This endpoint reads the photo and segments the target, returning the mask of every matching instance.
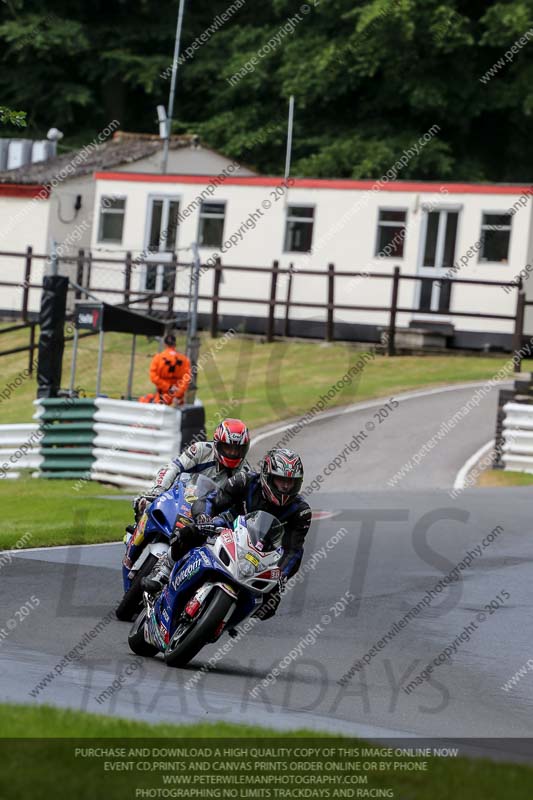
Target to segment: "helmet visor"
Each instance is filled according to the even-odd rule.
[[[232,460],[240,459],[241,460],[245,458],[248,449],[248,445],[218,442],[217,448],[220,455],[224,458]]]
[[[279,493],[285,495],[296,495],[300,490],[302,483],[302,478],[296,478],[274,475],[272,478],[272,484]]]

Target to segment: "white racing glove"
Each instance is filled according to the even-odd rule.
[[[159,493],[152,493],[144,495],[139,495],[135,497],[132,503],[135,515],[135,519],[139,520],[144,513],[146,509],[153,501],[157,497]]]

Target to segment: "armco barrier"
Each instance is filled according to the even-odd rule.
[[[533,473],[533,405],[522,403],[507,402],[504,407],[502,459],[505,469]]]
[[[95,446],[93,450],[94,460],[91,470],[91,480],[97,475],[99,480],[120,485],[144,486],[151,482],[158,467],[170,460],[173,454],[179,453],[181,445],[181,411],[166,406],[155,404],[145,404],[97,397],[95,419]]]
[[[41,439],[39,434],[40,426],[34,423],[28,424],[16,424],[0,425],[0,479],[20,477],[19,469],[38,468],[44,459],[40,453]]]
[[[93,399],[43,400],[35,401],[38,408],[36,415],[44,430],[40,477],[89,480],[94,480],[139,488],[150,485],[157,469],[179,453],[193,434],[201,434],[206,414],[200,404],[174,409],[163,405],[149,404],[98,397]],[[182,435],[186,426],[186,437]],[[195,431],[191,433],[194,423]]]

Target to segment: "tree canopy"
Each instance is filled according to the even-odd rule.
[[[185,13],[175,112],[175,132],[198,132],[203,142],[266,173],[283,172],[288,97],[295,95],[293,175],[377,178],[434,125],[439,133],[404,166],[401,176],[430,179],[521,181],[533,179],[532,125],[533,97],[533,0],[310,0],[306,3],[283,0],[252,4],[252,0],[188,0]],[[0,4],[0,99],[9,106],[26,108],[29,120],[25,135],[42,135],[53,125],[65,131],[63,146],[85,143],[114,118],[128,131],[157,132],[156,105],[167,104],[178,0],[162,3],[155,0],[47,0],[46,9],[40,0],[4,0]],[[267,138],[256,135],[268,128]]]
[[[19,111],[15,111],[5,106],[0,106],[0,124],[12,125],[18,127],[26,127],[26,116],[25,112]]]

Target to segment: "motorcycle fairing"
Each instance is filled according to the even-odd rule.
[[[167,586],[159,596],[155,604],[155,615],[159,622],[159,628],[163,639],[166,645],[173,634],[186,599],[190,598],[196,586],[205,582],[207,572],[212,583],[232,584],[232,576],[212,553],[208,547],[203,546],[193,549],[174,566]],[[256,605],[256,595],[240,586],[235,609],[227,624],[231,627],[246,617]]]

